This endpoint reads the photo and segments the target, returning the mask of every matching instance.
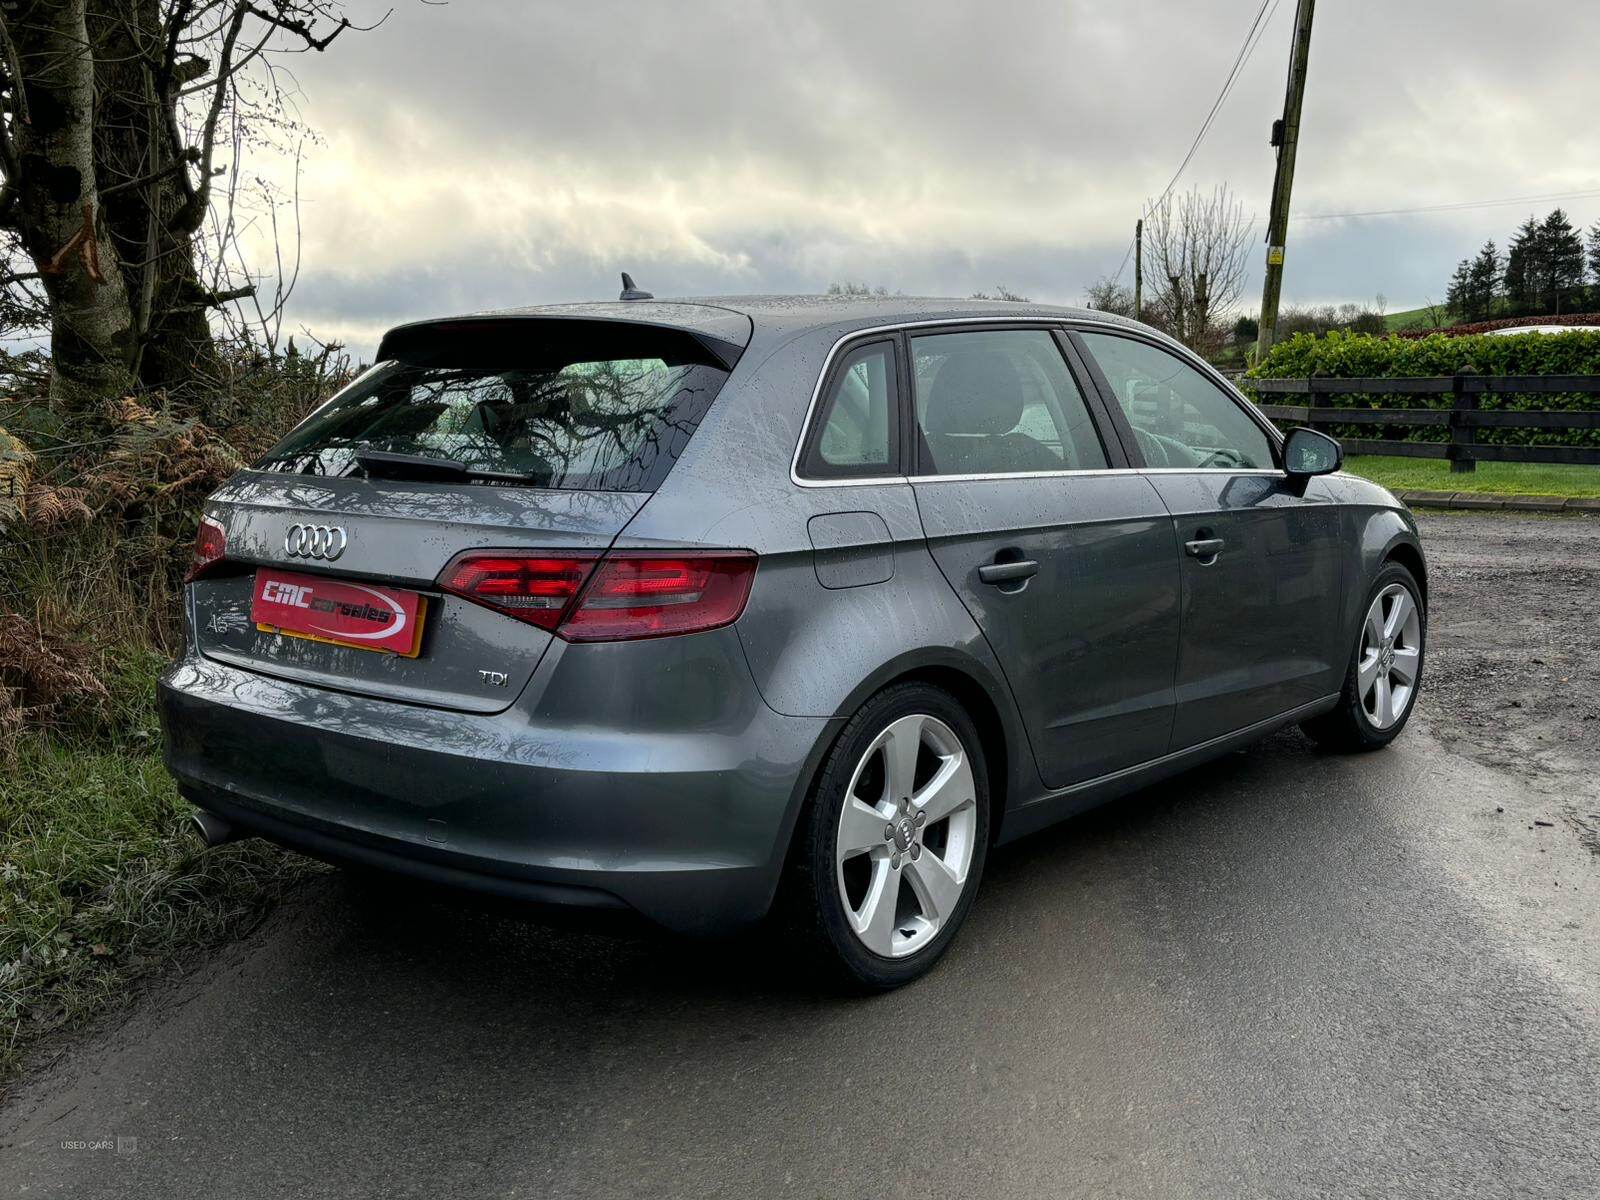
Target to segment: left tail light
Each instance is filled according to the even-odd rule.
[[[731,624],[744,611],[759,558],[751,551],[621,551],[604,553],[547,553],[532,555],[474,551],[461,554],[447,566],[437,582],[444,591],[491,608],[575,642],[621,641],[700,632]]]
[[[223,561],[226,555],[226,533],[224,527],[212,517],[202,516],[196,533],[191,564],[185,576],[185,583],[199,579],[215,566]]]

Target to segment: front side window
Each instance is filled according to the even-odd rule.
[[[946,475],[1023,473],[1107,468],[1108,461],[1086,403],[1065,362],[1053,335],[1046,329],[967,332],[918,336],[911,341],[919,441],[919,473]]]
[[[1100,367],[1133,431],[1147,468],[1273,469],[1275,464],[1269,437],[1232,396],[1172,353],[1137,339],[1084,331],[1079,335]]]
[[[879,477],[895,473],[896,461],[898,392],[893,342],[878,342],[856,348],[845,357],[833,375],[818,417],[819,428],[802,462],[804,475],[820,478]]]
[[[547,342],[533,336],[468,352],[447,342],[412,360],[392,360],[379,364],[287,436],[258,463],[256,469],[325,475],[371,474],[373,464],[361,462],[363,452],[441,461],[470,480],[562,489],[647,492],[657,487],[687,442],[730,372],[690,344],[629,345],[643,337],[621,329],[601,347],[556,330]]]

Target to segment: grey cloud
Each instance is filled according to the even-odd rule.
[[[1001,283],[1044,299],[1075,300],[1094,276],[1116,270],[1142,201],[1160,190],[1188,146],[1256,8],[1254,0],[1103,3],[698,3],[401,3],[384,27],[296,62],[302,115],[328,138],[305,170],[306,263],[294,317],[311,326],[355,329],[424,312],[609,294],[623,266],[666,293],[813,289],[849,277],[914,292],[959,294]],[[1319,7],[1296,199],[1297,211],[1343,211],[1600,186],[1591,62],[1600,33],[1600,6],[1512,6],[1488,0],[1347,1]],[[1439,294],[1454,262],[1491,235],[1501,240],[1525,213],[1512,209],[1293,227],[1285,294],[1292,300],[1364,299],[1381,290],[1400,308]],[[1183,183],[1231,182],[1250,209],[1264,213],[1272,166],[1266,126],[1281,100],[1291,0],[1285,1]],[[1574,215],[1593,221],[1600,203],[1577,203]]]

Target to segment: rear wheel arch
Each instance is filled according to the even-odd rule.
[[[959,673],[933,675],[913,670],[882,680],[841,723],[809,781],[809,793],[790,844],[773,913],[809,963],[855,990],[896,987],[927,971],[942,954],[962,924],[979,887],[991,838],[986,827],[995,809],[988,747],[972,707],[975,694]],[[903,729],[916,729],[918,744],[926,750],[931,727],[935,754],[949,754],[951,739],[966,749],[968,764],[979,773],[934,784],[934,776],[915,775],[898,753],[894,764],[885,745],[899,747]],[[875,761],[882,774],[862,792],[855,791],[857,777]],[[926,813],[913,795],[935,796]],[[925,815],[927,830],[946,840],[921,841]],[[967,811],[967,833],[958,834],[955,822]],[[909,780],[922,778],[929,791],[920,794]],[[944,867],[924,875],[918,861]],[[914,944],[921,923],[924,945]],[[852,877],[849,866],[869,868]]]
[[[973,676],[953,667],[938,666],[919,669],[897,678],[889,685],[908,682],[923,682],[950,693],[973,720],[983,744],[991,807],[989,838],[991,844],[996,841],[1004,818],[1008,795],[1011,754],[1005,726],[997,706],[983,686]]]
[[[1026,746],[1016,741],[1016,713],[1009,724],[1001,706],[1010,699],[1003,683],[989,676],[978,664],[953,657],[934,661],[891,663],[854,688],[835,716],[847,722],[877,693],[902,683],[925,683],[948,692],[972,718],[982,740],[991,801],[990,839],[993,843],[1003,824],[1013,773],[1018,764],[1028,762]],[[823,755],[812,768],[806,789],[808,797],[814,786]],[[840,735],[836,728],[828,739],[830,744]]]

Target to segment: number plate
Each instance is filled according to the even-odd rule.
[[[258,630],[354,648],[387,652],[412,659],[419,655],[426,598],[415,591],[329,579],[324,577],[263,569],[256,573],[251,617]]]

